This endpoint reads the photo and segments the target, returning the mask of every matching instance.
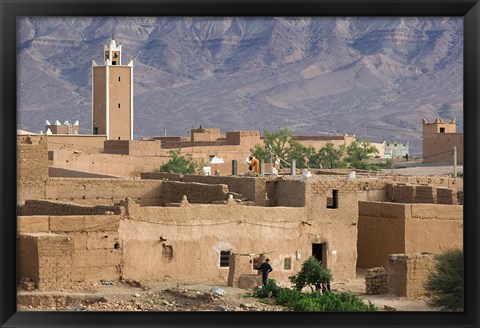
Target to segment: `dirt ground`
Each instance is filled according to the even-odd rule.
[[[17,295],[17,304],[18,311],[238,311],[291,311],[287,308],[275,304],[270,300],[260,300],[250,296],[252,291],[220,285],[190,282],[181,283],[177,282],[120,281],[94,283],[87,287],[77,287],[67,291],[51,292],[27,291],[19,288]],[[370,301],[381,311],[434,311],[426,305],[425,299],[410,299],[400,298],[393,295],[365,295],[364,270],[358,269],[356,278],[343,281],[334,281],[331,286],[333,292],[345,291],[355,294],[366,302]]]

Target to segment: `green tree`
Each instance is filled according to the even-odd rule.
[[[372,154],[378,153],[378,149],[369,142],[360,142],[355,139],[346,149],[347,155],[345,159],[347,162],[351,163],[353,167],[361,167],[364,161]]]
[[[426,290],[430,293],[432,297],[429,303],[430,306],[439,308],[443,311],[463,311],[464,307],[464,259],[463,250],[457,249],[452,249],[440,254],[436,255],[435,269],[427,278],[425,285]]]
[[[320,261],[311,255],[307,260],[303,262],[301,269],[297,274],[289,277],[289,280],[294,284],[294,288],[298,290],[302,290],[305,286],[309,286],[313,292],[314,288],[322,283],[329,284],[332,279],[332,274],[330,270],[322,266]]]
[[[268,162],[271,153],[273,158],[271,159],[275,162],[279,158],[286,160],[290,150],[290,142],[292,139],[292,132],[288,128],[284,128],[274,132],[267,130],[264,131],[264,145],[257,144],[252,151],[253,155],[258,159]]]
[[[279,158],[289,163],[294,159],[296,160],[296,167],[301,168],[306,168],[308,165],[308,159],[315,150],[312,146],[308,147],[292,139],[292,133],[287,127],[274,132],[267,130],[264,131],[264,145],[257,144],[252,150],[251,148],[252,153],[257,159],[262,160],[267,163],[270,161],[270,156],[272,156],[272,161],[275,162]]]
[[[312,154],[309,158],[309,164],[311,167],[324,168],[335,168],[343,166],[340,161],[345,152],[345,146],[341,145],[338,149],[334,148],[333,143],[329,142],[317,152]]]
[[[171,157],[168,162],[160,166],[160,172],[170,172],[184,174],[194,174],[196,171],[199,164],[194,161],[191,154],[186,154],[185,156],[181,155],[181,149],[176,149],[169,152]]]
[[[296,160],[296,167],[301,169],[310,167],[309,159],[315,152],[315,148],[312,146],[306,146],[294,140],[290,140],[290,148],[286,159],[290,164],[292,160]]]

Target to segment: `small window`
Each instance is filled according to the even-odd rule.
[[[445,133],[445,128],[443,127],[440,128],[440,133]]]
[[[118,103],[118,108],[120,108],[120,103]]]
[[[220,251],[220,267],[229,267],[229,260],[231,253],[230,249],[225,251]]]
[[[121,81],[121,77],[119,75],[118,79],[119,83]]]
[[[326,207],[330,209],[337,209],[338,207],[338,190],[334,189],[327,194],[327,202]]]
[[[291,268],[291,258],[285,258],[284,261],[284,269],[287,270],[291,270],[292,266]]]

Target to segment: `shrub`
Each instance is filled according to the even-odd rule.
[[[464,307],[464,263],[463,250],[457,249],[452,249],[436,256],[435,270],[427,278],[425,285],[426,290],[431,294],[432,298],[429,302],[429,305],[433,307],[439,308],[443,311],[463,311]]]
[[[170,172],[184,174],[194,174],[196,171],[198,165],[193,159],[191,154],[186,154],[188,155],[183,156],[180,149],[176,149],[169,152],[171,157],[168,162],[167,162],[160,167],[160,172]]]
[[[317,311],[340,312],[376,311],[378,310],[372,303],[365,304],[361,299],[354,295],[346,293],[339,293],[327,292],[322,294],[320,291],[315,291],[307,293],[294,289],[282,288],[278,294],[276,301],[279,304],[289,307],[296,311]]]
[[[302,290],[305,286],[309,286],[312,291],[323,283],[328,284],[332,281],[332,275],[330,270],[322,266],[320,261],[318,261],[315,257],[311,256],[302,264],[301,270],[295,275],[288,278],[294,285],[297,290]]]
[[[277,297],[281,289],[277,284],[276,280],[272,279],[267,279],[267,284],[264,288],[260,288],[255,291],[255,296],[259,298],[272,297]]]

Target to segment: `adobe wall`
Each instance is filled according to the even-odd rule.
[[[37,232],[36,233],[20,234],[17,240],[18,249],[17,254],[18,265],[17,280],[28,278],[35,283],[36,287],[39,291],[60,290],[71,287],[72,281],[72,263],[74,258],[73,243],[73,239],[63,234]]]
[[[434,254],[422,253],[417,254],[393,254],[389,255],[387,270],[388,272],[388,293],[407,298],[416,298],[420,296],[424,296],[426,292],[424,284],[427,279],[429,274],[434,270],[435,264]]]
[[[436,133],[435,135],[427,139],[424,139],[423,146],[423,163],[438,163],[453,164],[453,148],[456,147],[457,149],[457,164],[463,164],[463,157],[464,133]]]
[[[411,253],[427,252],[439,253],[448,248],[463,246],[463,205],[415,204],[404,204],[373,202],[359,202],[358,204],[359,211],[358,226],[358,259],[357,266],[364,268],[369,268],[379,266],[385,266],[388,254]]]
[[[158,171],[161,165],[168,161],[170,157],[168,154],[161,156],[133,156],[114,154],[107,154],[99,153],[95,154],[89,153],[79,153],[73,150],[58,150],[51,153],[50,157],[51,165],[55,167],[108,175],[119,176],[139,176],[140,172],[151,171]]]
[[[123,212],[122,208],[119,206],[105,206],[101,205],[95,206],[84,206],[75,204],[58,202],[41,200],[26,200],[22,206],[17,206],[17,215],[21,216],[40,215],[104,215],[108,212],[119,215]]]
[[[359,201],[358,204],[359,215],[358,220],[358,238],[357,249],[358,255],[357,266],[361,268],[371,268],[375,267],[386,266],[386,261],[388,254],[403,253],[405,249],[405,223],[404,219],[407,215],[407,205],[377,202],[369,202]]]
[[[178,203],[182,200],[183,196],[187,196],[189,204],[190,203],[209,204],[215,202],[227,200],[228,186],[224,184],[214,184],[192,183],[188,183],[176,181],[163,181],[162,188],[163,200],[165,204],[172,203]]]
[[[411,206],[411,215],[405,222],[405,253],[414,253],[427,252],[437,254],[451,248],[463,248],[463,206],[459,205],[423,204],[415,204]]]
[[[108,139],[106,135],[45,135],[44,137],[46,142],[48,143],[48,150],[66,149],[64,148],[70,149],[74,148],[78,149],[83,146],[89,147],[93,147],[98,149],[102,149],[104,141]]]
[[[188,175],[184,175],[181,180],[183,182],[194,182],[210,184],[224,184],[228,186],[228,191],[238,193],[245,197],[250,201],[253,201],[256,206],[265,206],[266,182],[269,178],[265,177],[259,177],[255,178],[247,177],[225,176],[210,176]]]
[[[18,277],[25,277],[34,276],[35,272],[24,264],[32,258],[35,264],[35,257],[31,252],[34,247],[32,243],[36,244],[38,249],[38,261],[40,269],[38,279],[42,278],[39,285],[42,290],[57,290],[70,287],[72,283],[97,282],[101,280],[112,280],[119,279],[121,275],[121,257],[122,249],[118,233],[120,222],[124,217],[117,215],[108,215],[98,216],[18,216],[17,221],[17,232],[20,239],[37,238],[37,240],[19,243],[18,254],[20,263]],[[36,282],[35,277],[29,277]]]
[[[104,153],[109,154],[115,154],[135,156],[161,156],[165,154],[165,152],[161,150],[161,140],[106,140],[104,143]]]
[[[21,144],[17,145],[17,180],[25,180],[42,181],[48,179],[48,158],[47,147],[46,143],[42,143],[38,144]]]
[[[50,178],[45,181],[17,181],[17,200],[22,201],[31,199],[61,201],[64,202],[73,202],[77,204],[98,205],[113,205],[130,197],[134,199],[143,205],[158,205],[162,204],[162,180],[118,179],[88,178],[89,179],[77,178]]]
[[[219,255],[221,250],[230,250],[236,253],[265,253],[270,259],[274,270],[271,274],[272,279],[287,282],[289,276],[297,272],[305,259],[312,254],[312,243],[325,242],[327,246],[327,254],[326,265],[331,268],[335,277],[355,277],[356,247],[356,226],[325,217],[312,217],[302,208],[290,208],[284,207],[268,208],[245,206],[233,204],[223,205],[190,205],[179,207],[141,207],[129,202],[128,213],[130,219],[122,222],[120,231],[124,252],[123,276],[133,279],[156,279],[167,276],[177,279],[197,281],[202,278],[212,282],[227,284],[228,270],[219,266]],[[292,258],[292,269],[283,269],[284,258]],[[302,255],[298,261],[295,256],[297,251]]]

